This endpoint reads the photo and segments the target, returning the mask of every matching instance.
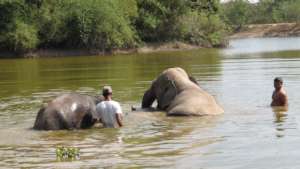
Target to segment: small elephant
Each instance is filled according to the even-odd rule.
[[[35,123],[33,129],[40,130],[50,130],[71,129],[83,129],[92,127],[96,121],[96,104],[102,100],[98,98],[86,95],[83,95],[75,93],[71,93],[69,94],[64,94],[56,98],[40,109],[36,117]]]
[[[142,104],[142,108],[148,108],[152,105],[155,100],[157,100],[157,109],[163,110],[167,112],[167,115],[178,116],[189,116],[193,115],[195,116],[210,115],[214,115],[219,114],[224,112],[222,108],[217,104],[213,96],[201,89],[197,82],[194,78],[189,76],[182,68],[169,68],[161,73],[152,83],[151,87],[146,91],[143,97]]]

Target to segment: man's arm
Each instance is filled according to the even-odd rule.
[[[123,126],[121,113],[116,113],[116,117],[118,125],[121,127]]]
[[[122,116],[123,112],[122,114],[122,109],[119,103],[117,102],[115,102],[115,109],[116,115],[115,113],[117,124],[118,122],[119,127],[122,127],[123,125],[122,120]]]

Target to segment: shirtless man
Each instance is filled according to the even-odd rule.
[[[274,87],[275,89],[272,96],[272,101],[271,106],[287,106],[288,104],[288,100],[287,95],[284,89],[283,88],[283,82],[282,78],[278,77],[277,76],[274,80]]]

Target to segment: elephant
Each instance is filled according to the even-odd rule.
[[[224,111],[221,106],[217,104],[213,96],[212,96],[201,88],[197,82],[193,77],[188,75],[184,69],[177,67],[173,68],[169,68],[163,71],[152,83],[150,88],[144,93],[142,101],[142,109],[151,107],[154,101],[157,100],[157,109],[162,110],[167,112],[167,115],[174,116],[193,116],[214,115],[223,113]]]
[[[83,129],[92,127],[97,120],[96,109],[96,104],[100,102],[102,99],[91,96],[74,93],[67,93],[69,94],[64,94],[57,97],[45,105],[38,111],[34,125],[32,129],[41,130],[51,130],[72,129]]]

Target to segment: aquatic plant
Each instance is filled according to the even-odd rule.
[[[80,154],[79,150],[81,149],[74,147],[70,147],[58,146],[56,149],[56,154],[57,160],[61,161],[66,160],[75,160],[80,158]]]

